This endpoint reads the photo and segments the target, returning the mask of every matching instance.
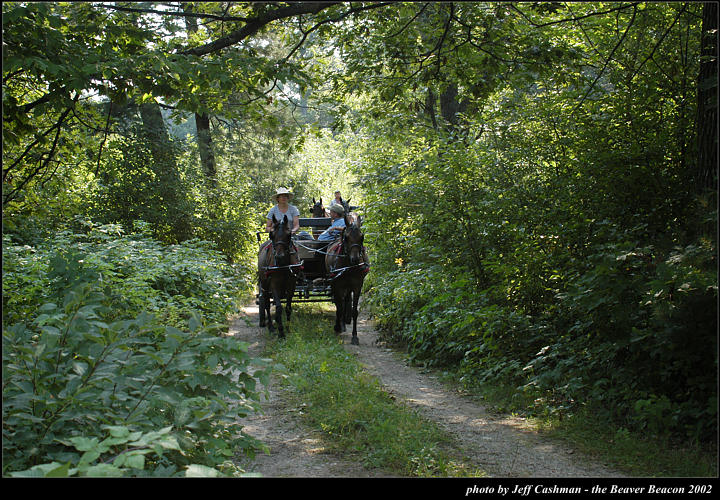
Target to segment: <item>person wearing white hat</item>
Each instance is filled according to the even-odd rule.
[[[267,219],[265,231],[269,233],[273,230],[273,224],[272,220],[274,215],[277,220],[282,221],[283,217],[287,215],[289,221],[291,221],[291,231],[294,235],[299,229],[299,222],[300,212],[296,206],[289,204],[289,200],[293,197],[292,193],[285,188],[278,188],[272,197],[276,204],[272,208],[267,215]]]

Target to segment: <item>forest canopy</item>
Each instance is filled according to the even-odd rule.
[[[625,428],[710,442],[717,438],[717,3],[603,2],[3,2],[3,404],[4,472],[62,460],[74,439],[88,431],[73,426],[69,408],[111,426],[136,426],[132,432],[155,432],[172,425],[159,416],[162,405],[186,397],[220,415],[221,391],[201,395],[191,382],[174,394],[161,382],[171,371],[161,350],[125,362],[139,374],[145,361],[156,363],[158,393],[141,395],[137,415],[127,402],[107,416],[78,396],[78,388],[110,398],[102,365],[121,362],[115,354],[83,344],[83,335],[107,347],[124,335],[162,338],[172,354],[188,321],[205,336],[196,312],[221,323],[231,297],[246,296],[252,287],[257,238],[276,188],[289,187],[304,217],[315,197],[329,200],[337,189],[361,208],[373,267],[366,284],[366,303],[388,340],[403,344],[414,362],[456,371],[467,385],[503,383],[514,387],[530,412],[572,414],[589,409]],[[207,467],[220,467],[226,447],[214,442]],[[185,445],[163,435],[152,435],[170,454]],[[40,384],[45,369],[59,374],[62,366],[75,375]],[[138,390],[130,381],[123,394],[132,399]],[[231,346],[217,344],[216,350],[241,356]],[[215,352],[195,353],[219,363]],[[29,456],[22,452],[30,442],[38,442]],[[248,400],[257,396],[246,378]]]

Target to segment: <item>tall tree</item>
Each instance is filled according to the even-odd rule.
[[[700,70],[698,81],[697,98],[697,135],[698,163],[695,177],[698,190],[717,189],[718,175],[718,160],[717,153],[718,143],[717,130],[718,110],[718,76],[717,55],[718,33],[718,6],[716,2],[705,2],[703,6],[703,14],[701,39]]]
[[[210,127],[210,116],[205,112],[198,112],[194,113],[196,129],[199,155],[205,176],[211,187],[217,187],[215,156],[213,149],[212,139]],[[185,23],[190,37],[198,32],[198,26],[196,17],[189,16],[185,18]],[[189,2],[182,5],[185,13],[191,13],[194,9],[192,3]]]
[[[140,113],[143,125],[143,134],[147,141],[153,161],[152,169],[156,174],[156,186],[158,205],[152,208],[164,214],[159,219],[171,226],[170,235],[176,241],[183,241],[189,239],[192,235],[192,229],[190,223],[190,217],[185,199],[186,195],[181,185],[176,152],[172,145],[159,105],[154,102],[146,102],[140,105]]]

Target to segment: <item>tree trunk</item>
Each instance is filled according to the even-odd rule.
[[[183,241],[189,239],[192,235],[192,231],[187,210],[185,198],[181,188],[177,161],[158,103],[143,103],[140,107],[140,112],[143,124],[143,134],[147,140],[153,160],[153,169],[157,176],[157,187],[160,205],[156,208],[161,215],[158,220],[164,220],[169,226],[176,241]]]
[[[697,118],[697,133],[698,163],[695,175],[696,187],[700,192],[710,189],[717,189],[717,160],[717,111],[718,107],[717,52],[717,42],[718,14],[717,3],[709,2],[703,4],[703,11],[700,70],[699,74],[697,96],[698,101]]]
[[[216,187],[217,183],[216,174],[216,165],[213,150],[209,116],[205,113],[195,113],[195,118],[199,155],[203,171],[211,187]],[[193,17],[185,17],[186,28],[189,34],[193,34],[198,31],[197,20]],[[185,3],[183,7],[184,12],[193,12],[193,5],[190,3]]]
[[[140,105],[140,113],[143,124],[143,132],[148,140],[152,155],[154,160],[159,163],[171,163],[176,166],[176,161],[169,148],[170,140],[162,115],[160,108],[154,101],[149,103],[144,103]]]
[[[435,105],[436,98],[434,93],[431,87],[428,87],[427,92],[425,103],[425,113],[430,119],[434,129],[437,130],[438,126],[435,109],[436,103]]]
[[[456,83],[451,83],[440,96],[440,108],[441,114],[446,122],[454,129],[459,123],[458,113],[463,113],[466,107],[465,102],[458,101],[458,89]]]
[[[199,154],[204,173],[211,187],[216,187],[217,183],[216,174],[216,167],[212,144],[209,121],[209,117],[206,113],[200,114],[196,113],[195,116]]]

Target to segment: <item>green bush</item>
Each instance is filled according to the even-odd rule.
[[[257,408],[259,397],[255,379],[266,377],[269,368],[248,356],[247,345],[225,335],[227,314],[234,312],[239,292],[248,287],[239,269],[230,266],[204,242],[194,241],[165,247],[141,233],[122,237],[119,226],[88,226],[85,233],[63,231],[41,248],[17,247],[4,237],[3,266],[8,272],[4,279],[3,310],[3,473],[66,475],[160,475],[237,473],[230,459],[238,452],[254,453],[261,445],[243,433],[238,419]],[[251,365],[260,365],[251,376]]]
[[[564,293],[559,294],[559,307],[551,329],[560,333],[528,362],[529,385],[543,392],[553,393],[561,401],[583,401],[629,428],[646,429],[654,432],[679,434],[695,439],[709,440],[715,433],[717,393],[713,367],[717,368],[717,273],[713,266],[713,246],[707,241],[705,246],[691,245],[673,250],[663,258],[650,247],[638,247],[628,243],[601,245],[588,258],[590,265],[586,271],[575,274]]]
[[[386,339],[406,344],[411,361],[428,366],[454,369],[468,384],[499,383],[515,386],[533,402],[527,411],[572,413],[584,405],[627,428],[663,434],[667,433],[699,440],[713,439],[716,419],[717,272],[714,266],[714,242],[701,238],[697,243],[665,252],[643,243],[638,234],[642,227],[621,231],[609,221],[599,222],[596,243],[584,249],[584,259],[568,259],[545,288],[557,287],[555,297],[548,301],[546,293],[536,294],[539,277],[523,276],[514,271],[538,259],[536,255],[523,255],[522,248],[506,259],[486,256],[484,273],[494,285],[477,289],[469,271],[442,265],[407,264],[388,270],[379,269],[368,281],[368,302]]]

